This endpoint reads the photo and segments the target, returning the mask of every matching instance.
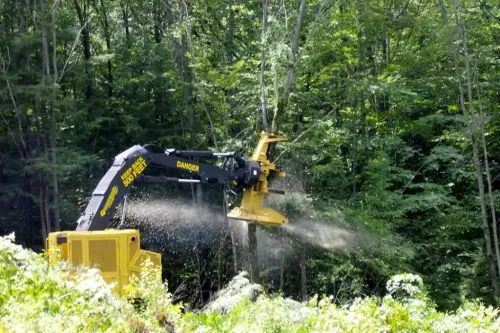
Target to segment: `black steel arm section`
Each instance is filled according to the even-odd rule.
[[[129,187],[136,181],[155,182],[186,182],[215,183],[227,185],[238,191],[256,184],[260,174],[260,168],[258,163],[253,161],[246,161],[234,153],[221,153],[188,151],[168,150],[164,153],[152,152],[140,145],[136,145],[116,156],[111,167],[100,181],[93,193],[84,213],[78,220],[77,230],[81,231],[106,229],[118,206],[123,201]],[[190,161],[181,157],[217,158],[216,157],[232,158],[235,162],[232,168],[228,170],[214,166]],[[162,176],[149,176],[144,174],[151,166],[184,171],[190,173],[191,179],[184,179]]]

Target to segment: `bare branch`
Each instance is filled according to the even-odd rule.
[[[293,37],[291,43],[292,57],[291,62],[287,70],[281,104],[279,108],[275,108],[271,127],[271,131],[273,132],[277,131],[277,119],[281,113],[285,112],[292,89],[292,85],[295,79],[295,73],[302,54],[302,51],[307,48],[310,40],[320,25],[319,22],[324,15],[325,9],[331,2],[331,0],[325,1],[322,3],[314,17],[315,17],[314,21],[309,25],[311,26],[301,49],[299,49],[299,40],[303,17],[305,14],[305,0],[301,0],[298,13]]]
[[[27,146],[24,140],[24,136],[22,127],[22,123],[21,119],[17,105],[7,74],[7,69],[9,68],[11,60],[10,55],[10,51],[7,46],[7,54],[8,62],[7,66],[3,61],[1,68],[7,88],[8,94],[11,101],[13,105],[14,110],[14,114],[16,115],[18,129],[20,142],[22,147],[22,152],[23,150],[24,154],[20,154],[25,157],[29,156]],[[3,115],[2,113],[2,118],[4,118]],[[8,128],[10,132],[10,128],[8,127]],[[14,138],[14,136],[11,137]],[[16,142],[18,141],[13,141]]]
[[[306,134],[323,122],[325,120],[331,116],[337,109],[336,108],[331,110],[322,118],[322,119],[316,122],[312,125],[306,129],[295,138],[288,146],[290,146],[294,144],[299,140]],[[277,163],[283,155],[289,150],[285,148],[275,160],[273,163]]]
[[[82,32],[90,21],[91,21],[91,17],[88,18],[88,19],[83,25],[78,32],[74,40],[69,54],[62,69],[61,74],[57,82],[58,83],[61,81],[65,74],[67,70],[66,69],[73,53],[75,49],[79,39]]]
[[[54,13],[57,9],[60,3],[60,0],[54,0],[54,2],[51,8],[51,12]]]
[[[2,111],[0,109],[0,117],[1,117],[3,122],[5,123],[7,131],[13,142],[15,147],[19,154],[21,159],[23,159],[24,158],[22,149],[21,148],[19,144],[15,138],[15,136],[10,127]]]
[[[305,11],[305,4],[306,0],[301,0],[298,13],[293,37],[291,43],[291,48],[293,60],[293,63],[288,67],[284,85],[283,97],[281,103],[279,103],[277,108],[275,108],[273,117],[272,122],[271,129],[272,133],[277,131],[277,119],[281,108],[281,112],[283,112],[288,104],[289,97],[291,88],[293,82],[299,55],[298,49],[299,43],[299,39],[302,26],[302,23]],[[279,104],[282,104],[280,109]]]

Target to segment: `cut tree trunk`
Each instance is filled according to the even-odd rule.
[[[248,223],[248,238],[249,244],[248,242],[249,252],[248,251],[249,259],[249,265],[250,281],[253,283],[258,283],[259,281],[258,255],[257,250],[257,230],[256,223],[252,222],[253,223]]]

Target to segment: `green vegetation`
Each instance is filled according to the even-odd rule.
[[[157,271],[146,265],[143,274],[135,279],[130,287],[129,302],[114,295],[95,269],[73,269],[65,265],[48,265],[46,258],[12,243],[11,237],[0,237],[0,332],[45,332],[49,326],[53,331],[76,332],[105,331],[110,332],[191,332],[338,332],[377,332],[381,331],[432,332],[498,332],[500,325],[498,310],[475,303],[467,302],[453,313],[436,312],[435,306],[423,290],[422,279],[413,275],[399,275],[390,280],[387,286],[389,294],[382,298],[375,297],[359,298],[342,307],[337,306],[329,299],[315,297],[304,303],[280,297],[260,296],[253,303],[247,298],[243,298],[224,313],[208,309],[202,312],[183,312],[180,305],[173,306],[166,285],[162,284]]]
[[[47,233],[57,230],[72,230],[90,195],[115,155],[135,144],[153,143],[163,148],[224,151],[237,151],[248,157],[262,129],[288,134],[290,141],[274,148],[272,158],[287,171],[287,179],[272,186],[289,191],[283,202],[273,202],[286,210],[291,228],[276,230],[258,229],[260,283],[268,294],[304,301],[316,295],[332,296],[332,304],[314,308],[319,319],[331,312],[342,318],[373,311],[373,321],[382,320],[381,310],[421,313],[427,322],[469,322],[461,317],[432,311],[470,311],[480,318],[481,306],[466,303],[478,298],[484,305],[500,305],[500,251],[498,235],[500,200],[500,87],[499,66],[500,30],[498,1],[429,0],[120,0],[28,1],[0,0],[0,236],[15,232],[17,243],[41,253]],[[174,299],[199,310],[241,270],[248,269],[244,227],[223,220],[221,187],[176,185],[168,186],[134,186],[129,197],[146,211],[159,210],[149,221],[127,217],[127,225],[141,227],[145,248],[163,253],[163,277],[167,280]],[[1,285],[12,294],[9,300],[27,309],[2,305],[2,311],[19,311],[25,322],[12,312],[2,318],[8,325],[81,325],[130,325],[128,311],[115,306],[103,311],[102,318],[117,316],[116,324],[92,318],[91,293],[75,293],[79,277],[63,288],[64,275],[43,274],[44,260],[27,253],[37,263],[32,283],[29,268],[15,285],[4,281],[18,273],[16,265],[2,271]],[[385,298],[387,280],[401,272],[421,275],[428,295],[423,309]],[[249,323],[251,315],[274,304],[289,304],[282,298],[262,298],[256,303],[243,304],[230,315],[193,315],[190,326],[235,325],[236,318]],[[214,212],[190,216],[160,209],[174,200]],[[90,315],[66,322],[56,316],[62,305],[79,317],[78,305]],[[50,317],[35,317],[35,305]],[[33,296],[33,306],[21,299]],[[341,318],[324,325],[341,325]],[[162,201],[154,207],[148,205],[160,197]],[[45,287],[39,279],[54,281]],[[351,303],[351,311],[338,307]],[[15,288],[33,288],[18,293]],[[187,218],[199,223],[184,223]]]
[[[63,263],[59,265],[49,265],[47,258],[12,243],[12,238],[3,236],[0,240],[0,331],[13,332],[45,332],[49,329],[60,332],[74,332],[109,331],[116,332],[158,330],[162,327],[173,326],[180,316],[179,307],[171,305],[166,286],[162,284],[157,272],[151,269],[147,270],[130,285],[131,297],[141,296],[141,306],[135,307],[114,294],[102,278],[98,270],[82,268],[74,269]]]

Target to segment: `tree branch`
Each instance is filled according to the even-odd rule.
[[[324,116],[324,117],[306,129],[295,138],[287,147],[292,145],[296,143],[299,140],[306,134],[323,122],[326,119],[332,115],[337,109],[336,108],[331,110]],[[273,163],[277,163],[280,159],[288,150],[286,147],[275,160]]]
[[[261,109],[263,125],[266,132],[270,132],[269,124],[268,123],[267,102],[264,79],[266,58],[266,48],[267,38],[266,34],[267,26],[267,18],[268,4],[267,0],[262,0],[262,8],[263,12],[262,19],[262,23],[261,42],[262,48],[259,80],[260,98]]]
[[[24,135],[22,127],[22,123],[21,119],[15,98],[13,94],[10,82],[7,76],[7,69],[10,65],[11,61],[9,48],[7,47],[8,66],[3,60],[1,68],[7,88],[8,94],[11,101],[13,105],[14,111],[15,116],[16,116],[20,142],[22,149],[21,151],[25,154],[21,154],[22,157],[28,158],[29,155],[26,143],[24,139]],[[12,134],[12,138],[14,139],[13,133],[10,129],[10,127],[7,127]],[[2,113],[2,118],[3,118],[7,125],[8,124],[5,119]],[[14,140],[15,143],[18,142]],[[17,145],[16,143],[17,147],[20,147]]]
[[[306,0],[301,0],[298,13],[293,37],[291,43],[291,48],[293,60],[289,66],[287,72],[284,85],[283,97],[281,103],[278,103],[278,107],[275,108],[273,117],[272,121],[271,130],[273,133],[277,131],[277,120],[279,113],[284,111],[288,103],[292,83],[294,80],[294,76],[298,62],[299,54],[298,50],[300,33],[302,25],[305,8],[305,4]]]
[[[75,49],[79,39],[82,32],[90,21],[91,21],[91,17],[88,18],[88,19],[83,25],[78,32],[74,40],[70,51],[64,65],[59,78],[57,81],[59,83],[63,78],[67,70],[66,69],[68,64]]]

